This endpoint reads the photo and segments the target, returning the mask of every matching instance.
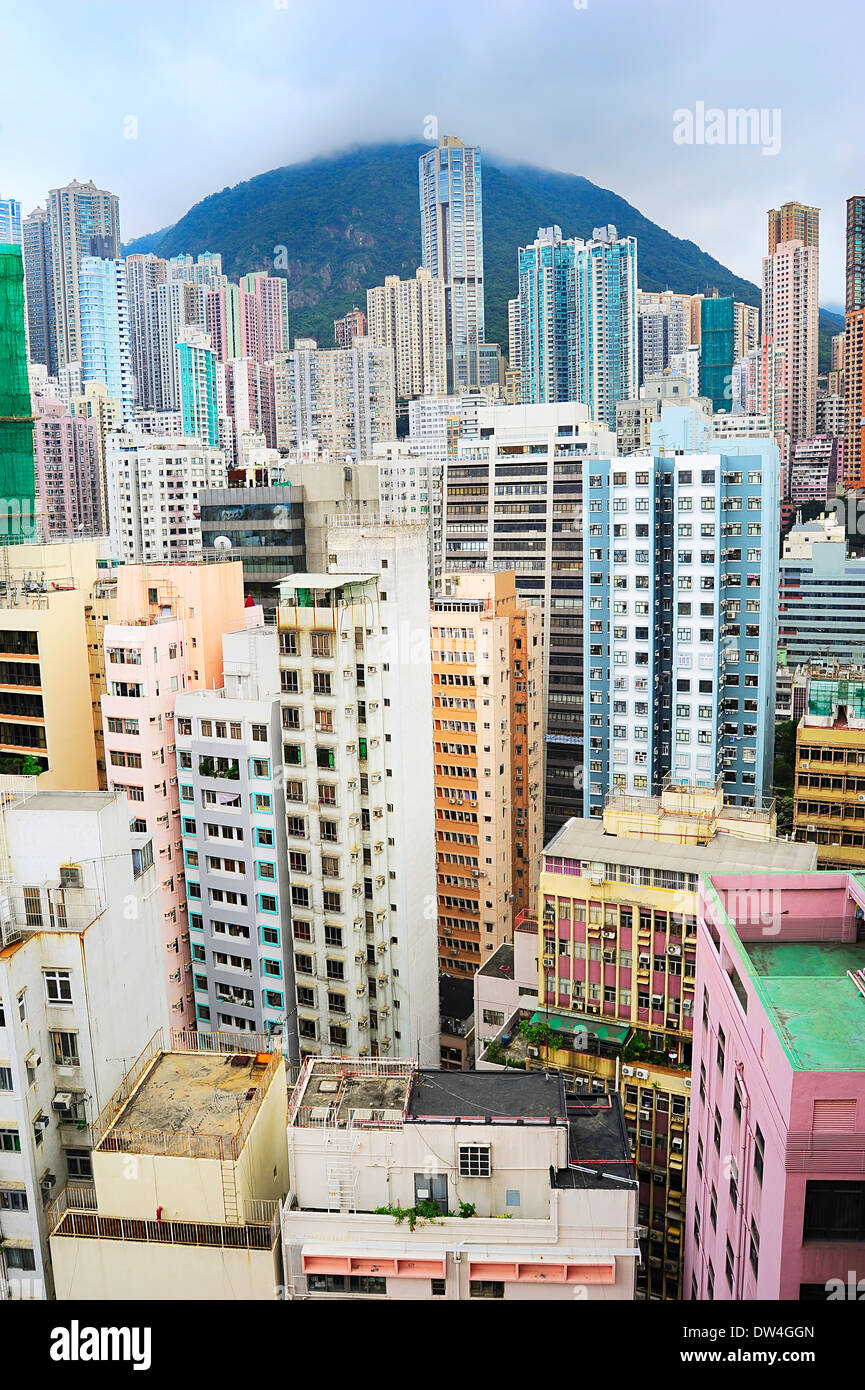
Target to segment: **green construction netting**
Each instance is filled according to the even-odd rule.
[[[35,487],[32,410],[27,370],[24,316],[24,288],[22,255],[19,245],[0,245],[0,544],[33,537]]]
[[[856,717],[865,717],[865,680],[853,679],[812,679],[810,683],[808,707],[810,714],[817,715],[831,716],[837,706],[846,706],[849,715]]]

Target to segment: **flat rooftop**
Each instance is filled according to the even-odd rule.
[[[301,1126],[323,1122],[325,1116],[332,1122],[377,1124],[403,1121],[411,1076],[411,1064],[399,1062],[367,1065],[337,1058],[313,1061],[302,1090],[294,1123]]]
[[[483,976],[501,978],[513,981],[514,975],[514,945],[507,942],[502,944],[484,963],[478,973]]]
[[[367,584],[377,577],[370,574],[326,573],[292,573],[283,577],[279,583],[289,589],[331,590],[354,584]]]
[[[707,844],[687,844],[606,834],[599,819],[575,818],[565,824],[542,851],[547,856],[701,873],[776,870],[806,872],[816,866],[816,846],[783,840],[747,839],[725,832],[717,832]]]
[[[742,941],[742,945],[747,954],[771,1018],[794,1067],[814,1071],[865,1071],[865,1000],[846,973],[865,969],[865,943],[826,941],[768,942]]]
[[[181,1153],[177,1144],[166,1144],[166,1136],[188,1136],[206,1148],[210,1140],[231,1140],[242,1127],[250,1109],[257,1109],[262,1100],[261,1086],[270,1080],[272,1063],[279,1054],[187,1052],[160,1052],[145,1073],[112,1123],[102,1141],[102,1147],[128,1149],[141,1153]]]
[[[407,1118],[420,1121],[431,1118],[471,1118],[494,1119],[498,1117],[540,1119],[564,1119],[566,1114],[562,1085],[559,1079],[540,1072],[494,1071],[438,1071],[422,1069],[415,1074],[409,1098]]]
[[[11,809],[25,809],[29,811],[98,812],[113,804],[118,797],[114,792],[84,791],[73,790],[67,791],[41,791],[36,786],[32,795],[24,793],[18,795]]]

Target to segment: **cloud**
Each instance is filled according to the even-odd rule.
[[[193,0],[182,7],[157,0],[143,7],[89,2],[85,18],[57,0],[7,14],[5,53],[0,59],[0,159],[5,193],[20,197],[28,210],[60,183],[88,177],[120,194],[123,232],[127,238],[172,222],[205,195],[270,168],[362,141],[421,138],[424,116],[436,113],[440,127],[503,157],[578,173],[617,192],[675,234],[695,241],[733,270],[759,283],[767,208],[792,197],[822,206],[821,299],[843,300],[844,199],[863,188],[858,149],[848,132],[863,129],[861,84],[838,81],[838,56],[861,47],[865,21],[856,7],[822,7],[816,26],[813,4],[791,0],[781,13],[769,0],[733,0],[721,7],[694,6],[693,0],[587,0],[584,10],[569,0],[444,0],[432,9],[384,0],[365,6],[344,0],[313,7],[304,0]],[[783,134],[777,158],[748,145],[675,145],[672,112],[698,103],[723,108],[781,108]]]

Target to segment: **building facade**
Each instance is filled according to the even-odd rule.
[[[433,277],[445,283],[445,326],[447,349],[448,389],[460,391],[481,386],[480,347],[485,341],[483,232],[481,152],[477,147],[467,146],[456,137],[444,136],[436,147],[419,156],[422,267]]]

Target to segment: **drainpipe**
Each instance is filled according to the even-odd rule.
[[[742,1112],[740,1124],[739,1165],[739,1199],[737,1216],[738,1226],[736,1246],[737,1267],[734,1272],[734,1298],[741,1301],[743,1294],[745,1263],[747,1256],[747,1235],[746,1216],[751,1185],[750,1179],[751,1173],[750,1166],[745,1164],[750,1149],[749,1140],[750,1099],[744,1081],[744,1063],[739,1059],[735,1064],[735,1073],[742,1097]]]

